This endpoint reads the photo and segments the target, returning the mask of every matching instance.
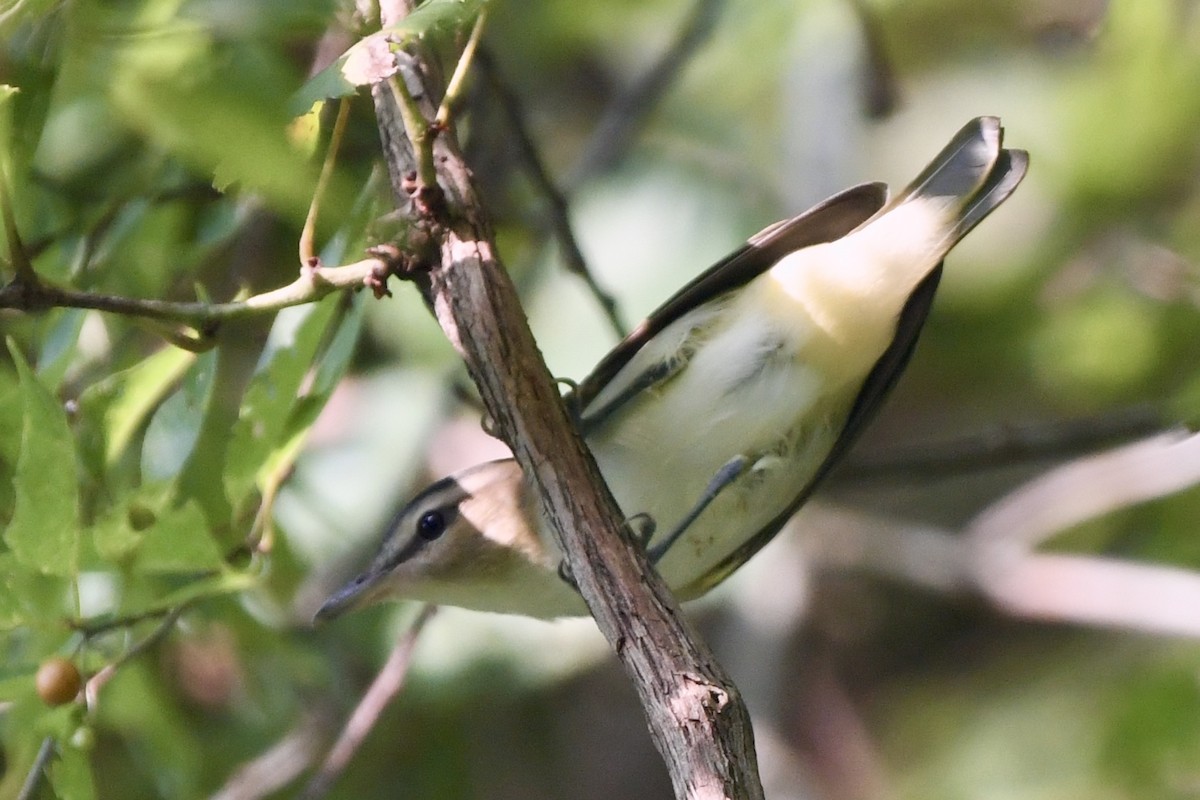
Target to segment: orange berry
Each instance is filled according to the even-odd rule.
[[[47,705],[56,706],[72,702],[78,694],[82,685],[82,678],[76,666],[69,660],[59,657],[54,657],[43,662],[36,673],[35,682],[37,694]]]

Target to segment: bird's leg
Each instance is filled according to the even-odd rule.
[[[657,565],[675,543],[681,538],[688,528],[717,496],[735,481],[745,470],[750,461],[747,456],[739,454],[720,467],[708,484],[695,506],[689,511],[675,528],[668,533],[664,539],[654,546],[648,549],[648,556],[651,563]]]
[[[632,538],[643,548],[647,547],[656,527],[655,520],[647,513],[638,513],[624,520],[623,524],[629,531]],[[557,571],[560,578],[578,592],[578,587],[568,562],[564,559],[559,562]]]
[[[562,397],[568,413],[577,429],[581,428],[582,415],[583,409],[579,401],[578,394],[579,386],[578,382],[568,378],[562,378],[556,377],[554,380],[556,384],[560,384],[566,387],[567,391]]]

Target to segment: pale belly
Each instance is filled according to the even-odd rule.
[[[622,408],[587,441],[608,484],[625,515],[649,514],[656,523],[655,541],[669,534],[694,506],[718,470],[738,454],[749,458],[748,468],[709,506],[657,565],[671,588],[685,587],[699,580],[786,510],[810,481],[835,442],[853,397],[850,388],[830,386],[826,378],[785,350],[745,367],[745,330],[736,335],[710,340],[678,376]]]

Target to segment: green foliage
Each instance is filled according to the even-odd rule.
[[[10,342],[10,349],[19,375],[24,412],[20,449],[13,481],[15,495],[13,513],[4,535],[4,541],[18,561],[28,568],[49,575],[77,577],[80,570],[81,553],[75,449],[64,411],[61,406],[35,378],[19,352]]]
[[[417,463],[429,440],[440,457],[462,454],[442,426],[445,375],[462,376],[450,347],[408,286],[391,303],[351,295],[219,327],[214,350],[196,354],[163,343],[166,324],[71,308],[0,314],[0,742],[0,797],[15,796],[48,736],[53,746],[43,797],[209,797],[245,764],[293,734],[336,731],[408,616],[372,611],[314,632],[307,622],[339,556],[362,548],[391,505],[427,477]],[[605,172],[574,176],[570,214],[591,267],[634,319],[757,229],[859,179],[905,180],[969,116],[1000,113],[1012,144],[1033,151],[1029,181],[950,257],[933,316],[900,389],[864,446],[886,448],[1022,421],[1147,404],[1169,420],[1200,421],[1200,192],[1195,181],[1200,160],[1200,19],[1167,0],[1113,2],[1091,16],[1077,3],[864,3],[774,1],[729,5]],[[352,99],[349,129],[316,226],[323,265],[356,261],[394,202],[378,169],[379,137],[363,86],[390,73],[398,46],[417,40],[446,55],[446,74],[485,0],[429,0],[398,26],[343,43],[343,55],[312,75],[327,30],[351,19],[350,3],[324,0],[22,1],[0,15],[0,174],[24,249],[41,280],[101,295],[221,303],[291,282],[301,230],[329,139],[330,98]],[[789,633],[718,599],[713,637],[747,686],[780,682],[759,708],[777,709],[811,741],[832,742],[894,797],[1184,798],[1196,784],[1197,656],[1193,649],[1119,631],[1085,636],[938,597],[846,579],[818,587],[808,628]],[[586,629],[443,614],[428,631],[408,693],[385,716],[331,796],[462,798],[667,796],[660,768],[625,685],[609,672],[571,678],[598,648]],[[484,45],[517,96],[550,173],[565,183],[600,118],[672,42],[686,9],[677,2],[490,3]],[[613,341],[593,300],[545,254],[542,198],[524,172],[492,82],[475,80],[455,121],[490,205],[506,264],[524,289],[533,327],[555,374],[579,378]],[[1047,548],[1200,569],[1196,489],[1078,526]],[[955,527],[1039,466],[869,494],[867,503]],[[93,683],[93,700],[49,709],[33,690],[39,663],[69,657]],[[900,112],[868,123],[859,104],[864,83],[891,77],[900,86]],[[874,21],[883,62],[847,68],[862,32],[854,8]],[[14,278],[14,232],[0,229],[0,282]],[[846,796],[871,796],[843,774],[818,775]],[[824,657],[821,669],[777,644],[794,639]],[[720,634],[752,635],[773,630],[761,652]],[[779,584],[751,586],[759,600]]]

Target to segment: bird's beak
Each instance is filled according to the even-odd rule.
[[[346,612],[372,604],[382,592],[383,587],[374,572],[368,571],[359,575],[339,589],[326,600],[314,615],[314,622],[318,623],[327,622],[340,616]]]

